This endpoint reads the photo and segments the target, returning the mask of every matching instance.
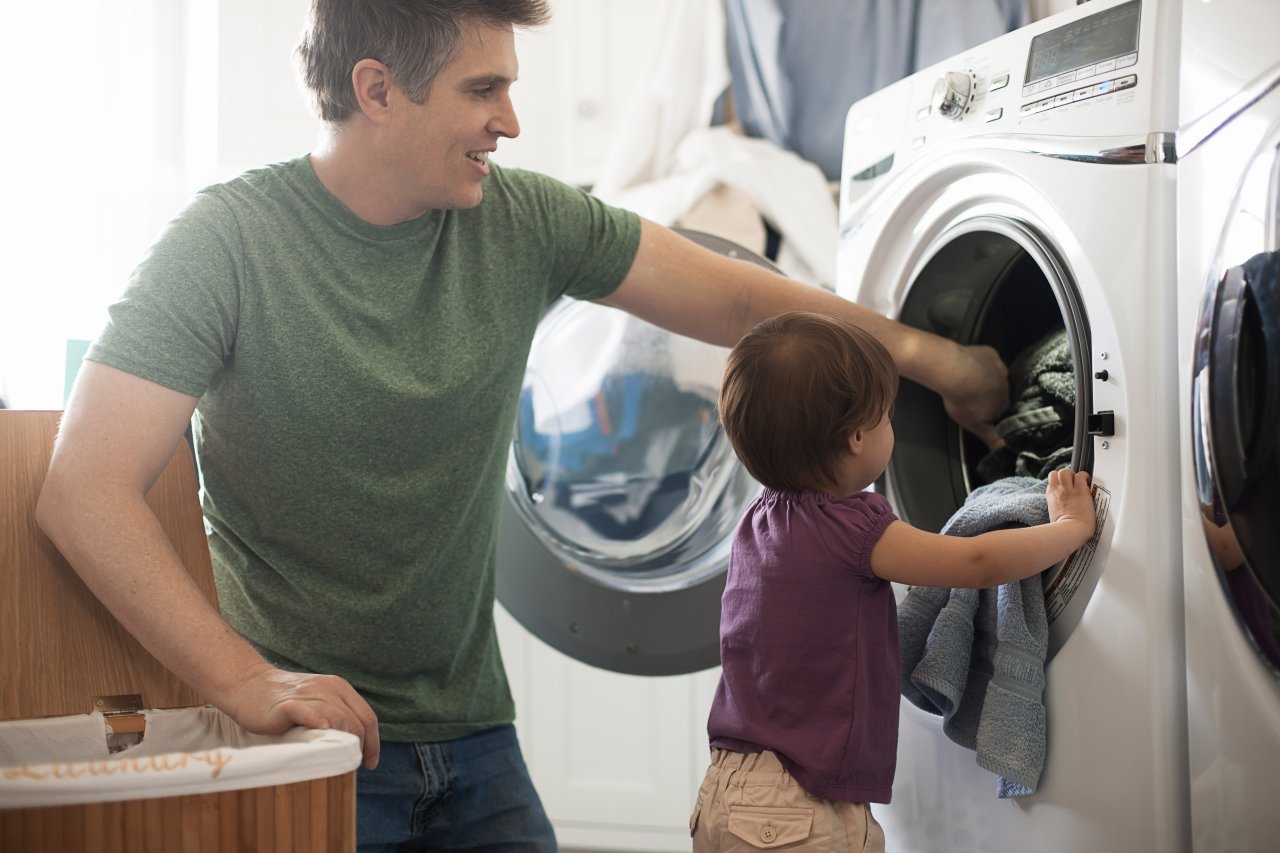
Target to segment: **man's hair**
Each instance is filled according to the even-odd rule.
[[[415,104],[424,102],[433,78],[457,55],[463,25],[531,27],[545,23],[551,17],[547,0],[313,0],[301,41],[295,51],[300,78],[310,93],[318,114],[325,122],[340,123],[359,109],[350,77],[355,64],[365,58],[379,60],[391,70],[396,83]]]
[[[790,312],[763,321],[742,338],[729,354],[719,398],[719,417],[724,430],[742,463],[756,480],[770,488],[793,491],[826,486],[837,482],[837,462],[848,449],[848,438],[858,429],[874,427],[888,411],[897,393],[898,375],[890,354],[873,336],[848,322],[816,313]]]

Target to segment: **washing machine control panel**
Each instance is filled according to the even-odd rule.
[[[1137,76],[1128,70],[1138,63],[1140,0],[1130,1],[1044,32],[1032,38],[1027,53],[1022,97],[1029,100],[1020,107],[1020,116],[1064,106],[1085,99],[1137,86]]]
[[[1145,147],[1153,134],[1172,133],[1178,127],[1176,82],[1180,58],[1176,14],[1165,14],[1156,0],[1092,0],[974,47],[873,93],[851,106],[845,118],[841,219],[848,205],[911,164],[960,141],[993,139],[1077,157]]]

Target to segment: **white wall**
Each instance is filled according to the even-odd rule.
[[[167,216],[189,195],[181,170],[183,81],[182,39],[183,3],[164,0],[68,0],[62,3],[0,3],[0,47],[10,71],[11,95],[0,136],[4,198],[0,210],[0,238],[4,250],[0,276],[0,384],[11,402],[29,407],[58,408],[62,401],[65,339],[90,335],[103,323],[103,309]]]
[[[218,0],[215,23],[217,31],[212,56],[217,68],[214,91],[205,93],[209,104],[217,108],[204,116],[215,141],[213,163],[206,162],[202,165],[215,167],[220,177],[228,177],[250,168],[297,157],[311,149],[322,125],[312,112],[295,75],[293,56],[309,3],[305,0]]]

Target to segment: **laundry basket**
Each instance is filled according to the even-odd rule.
[[[209,853],[215,851],[349,851],[355,848],[355,771],[362,755],[357,737],[343,732],[296,728],[279,736],[252,735],[210,706],[150,656],[96,600],[34,522],[35,503],[48,465],[60,413],[0,410],[0,853],[58,853],[101,850],[134,853]],[[184,441],[146,497],[182,560],[211,603],[216,600],[192,454]]]

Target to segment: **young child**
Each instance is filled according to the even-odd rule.
[[[722,673],[708,723],[712,756],[691,820],[695,852],[785,846],[787,850],[882,851],[885,839],[867,804],[889,802],[896,761],[900,665],[893,582],[923,586],[985,588],[1038,574],[1083,545],[1094,532],[1095,516],[1087,474],[1058,469],[1048,477],[1047,494],[1050,523],[965,538],[927,533],[896,519],[884,496],[863,491],[885,468],[895,443],[890,419],[898,378],[888,351],[869,334],[845,322],[817,314],[789,313],[761,322],[734,347],[727,364],[720,397],[720,422],[743,464],[764,487],[735,531],[720,618]]]

